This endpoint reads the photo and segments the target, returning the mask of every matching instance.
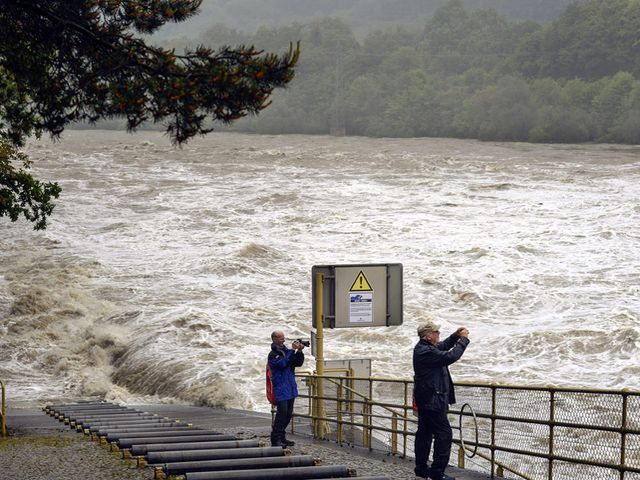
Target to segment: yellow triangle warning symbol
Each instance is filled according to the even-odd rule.
[[[363,271],[360,271],[352,285],[349,291],[373,291],[373,289],[364,275]]]

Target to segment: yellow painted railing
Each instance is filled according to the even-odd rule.
[[[0,411],[0,435],[5,438],[7,433],[6,426],[6,417],[5,386],[4,382],[0,379],[1,398]]]
[[[459,403],[449,410],[450,419],[458,432],[454,433],[459,465],[473,464],[473,468],[496,476],[537,480],[612,478],[631,480],[640,478],[640,391],[524,386],[466,382],[457,382],[456,396]],[[321,422],[326,426],[321,437],[401,456],[413,456],[413,442],[417,421],[412,409],[413,381],[384,378],[364,378],[324,375],[324,394],[319,396],[316,389],[318,375],[299,374],[300,399],[297,403],[293,428],[306,422]],[[316,404],[322,400],[325,415],[319,416]],[[465,450],[477,452],[473,459],[465,459]],[[472,411],[457,406],[469,403]]]

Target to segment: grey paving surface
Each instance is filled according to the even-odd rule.
[[[0,440],[0,480],[68,480],[105,479],[140,480],[153,478],[152,469],[137,469],[133,463],[122,460],[119,454],[111,453],[39,410],[29,409],[8,409],[9,438]],[[292,454],[311,455],[321,460],[323,465],[345,465],[356,470],[358,475],[386,475],[396,480],[415,480],[412,460],[369,451],[358,447],[341,447],[332,442],[316,440],[306,435],[287,435],[297,443],[292,449]],[[132,406],[132,407],[192,423],[196,426],[215,429],[225,433],[231,433],[241,438],[258,438],[268,442],[270,429],[270,415],[231,409],[227,410],[177,405]],[[446,472],[460,480],[477,480],[490,478],[486,474],[450,467]]]
[[[137,469],[133,461],[125,462],[116,453],[111,453],[88,440],[86,436],[78,433],[39,410],[17,410],[9,409],[7,413],[7,423],[10,435],[4,439],[0,438],[0,480],[113,480],[117,479],[130,480],[148,480],[153,478],[152,471]]]

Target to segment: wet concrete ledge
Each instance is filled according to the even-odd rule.
[[[71,429],[38,409],[28,408],[10,408],[7,412],[7,423],[10,435],[8,439],[0,439],[0,480],[66,480],[105,479],[140,480],[153,478],[152,469],[137,469],[133,461],[124,461],[118,453],[112,453],[89,441],[87,437]],[[330,441],[317,440],[298,432],[287,436],[297,443],[291,450],[298,455],[311,455],[321,459],[323,465],[334,465],[343,464],[356,469],[358,475],[387,475],[396,480],[415,480],[412,459],[404,459],[358,447],[342,447]],[[170,404],[157,405],[128,405],[132,408],[150,412],[191,423],[198,427],[215,429],[224,433],[231,433],[241,438],[259,438],[269,443],[271,415],[262,413],[232,409],[222,409]],[[489,479],[489,475],[466,469],[451,467],[446,472],[460,480],[474,480]]]

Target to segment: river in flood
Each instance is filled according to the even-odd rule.
[[[444,335],[463,324],[470,329],[472,342],[461,360],[450,368],[455,379],[531,384],[640,389],[640,149],[636,146],[593,145],[542,145],[447,139],[381,139],[293,135],[265,136],[214,132],[177,150],[158,132],[66,131],[61,142],[33,141],[26,147],[39,179],[58,182],[64,188],[46,232],[36,232],[29,223],[0,219],[0,377],[6,381],[8,400],[40,403],[100,395],[117,402],[179,401],[267,411],[264,395],[264,367],[272,330],[282,328],[289,339],[311,336],[311,267],[316,264],[403,263],[404,319],[401,327],[325,330],[326,359],[371,358],[374,376],[411,378],[411,358],[419,317],[429,314],[441,322]]]

